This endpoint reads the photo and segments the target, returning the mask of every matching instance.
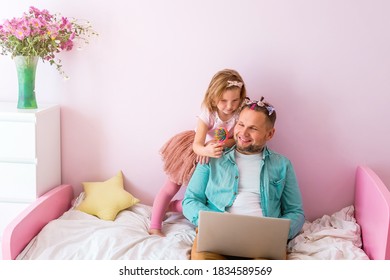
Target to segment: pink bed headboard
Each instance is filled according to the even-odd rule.
[[[358,166],[356,173],[355,190],[355,216],[358,223],[361,227],[363,243],[363,248],[370,259],[381,260],[390,259],[390,192],[374,171],[365,166]]]
[[[43,227],[50,221],[57,218],[70,208],[73,197],[73,189],[71,185],[62,185],[55,188],[38,198],[32,205],[28,207],[9,224],[4,231],[2,240],[3,244],[3,259],[8,260],[15,259],[20,252],[21,252],[31,239],[31,237],[36,236]]]

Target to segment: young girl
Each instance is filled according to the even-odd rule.
[[[191,130],[182,132],[174,136],[162,147],[161,152],[162,158],[164,162],[164,170],[168,177],[165,183],[155,198],[153,205],[150,228],[148,233],[163,236],[162,230],[162,221],[166,211],[182,212],[181,200],[171,201],[182,185],[186,186],[191,177],[197,163],[203,164],[208,162],[209,157],[217,158],[221,156],[224,148],[233,146],[235,142],[233,138],[233,129],[236,123],[238,116],[238,110],[246,98],[246,91],[244,82],[237,70],[225,69],[215,74],[211,81],[205,94],[200,115],[198,117],[198,122],[196,131]],[[226,141],[221,142],[214,139],[215,130],[222,126],[228,133]]]

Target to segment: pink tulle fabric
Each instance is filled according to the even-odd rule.
[[[166,142],[160,151],[164,164],[163,168],[165,172],[171,181],[179,185],[186,186],[188,183],[195,169],[196,165],[196,155],[193,150],[193,143],[195,135],[195,131],[189,130],[180,133],[174,136]]]

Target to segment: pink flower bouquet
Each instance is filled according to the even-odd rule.
[[[40,10],[34,7],[30,7],[28,13],[24,13],[22,17],[9,20],[5,20],[3,24],[0,24],[0,53],[3,55],[11,54],[12,58],[16,56],[38,56],[44,61],[49,61],[50,65],[55,65],[60,74],[64,75],[62,68],[61,60],[56,58],[56,54],[62,51],[69,51],[73,49],[77,40],[81,44],[88,44],[90,36],[98,35],[92,28],[91,24],[87,21],[82,22],[76,19],[64,17],[58,14],[51,14],[46,10]]]

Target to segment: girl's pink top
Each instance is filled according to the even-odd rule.
[[[207,126],[208,127],[208,131],[206,137],[206,142],[207,142],[214,139],[214,135],[215,129],[220,128],[218,127],[223,127],[228,131],[228,135],[227,138],[231,138],[233,137],[233,133],[234,127],[238,119],[238,112],[237,112],[227,121],[222,121],[219,117],[217,112],[211,113],[206,109],[202,109],[202,110],[198,116],[198,118],[204,122]]]

